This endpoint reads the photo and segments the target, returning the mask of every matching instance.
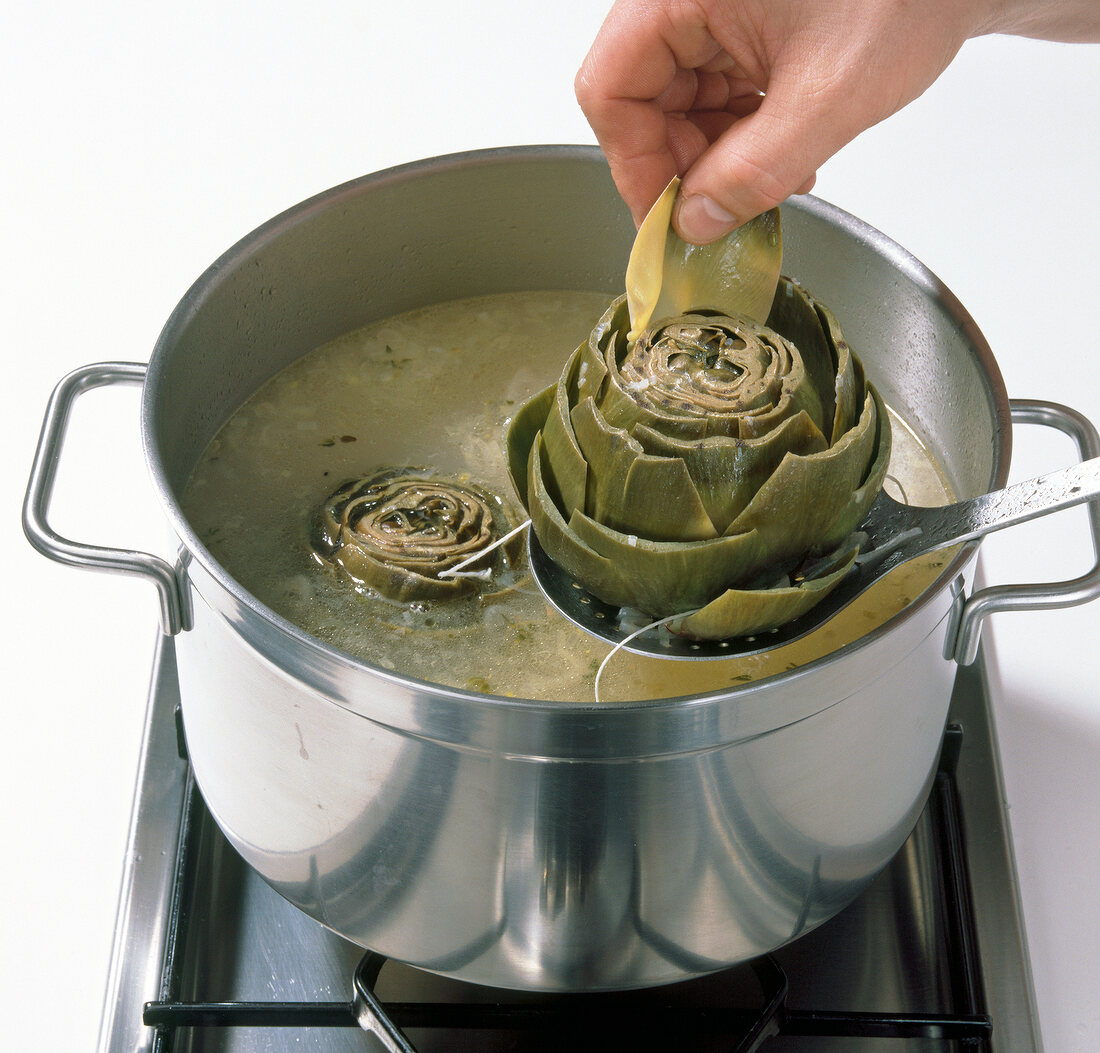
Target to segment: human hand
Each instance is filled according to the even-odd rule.
[[[988,29],[985,0],[927,0],[923,4],[886,0],[616,0],[576,78],[577,97],[607,157],[618,188],[637,223],[674,174],[684,177],[674,224],[685,241],[710,242],[795,193],[812,189],[818,167],[849,140],[918,97],[942,72],[968,37]]]

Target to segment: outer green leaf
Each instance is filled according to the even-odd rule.
[[[862,484],[876,452],[878,412],[871,395],[866,398],[865,411],[857,426],[842,437],[837,444],[822,452],[806,456],[788,455],[729,529],[736,533],[755,528],[765,537],[777,559],[798,557],[812,549],[834,524],[855,490]]]
[[[755,533],[685,543],[651,542],[612,530],[578,513],[569,520],[569,534],[586,548],[608,559],[620,571],[619,590],[605,594],[585,583],[593,593],[608,602],[637,608],[661,616],[700,607],[731,584],[746,582],[768,559],[768,551],[761,538]]]
[[[647,453],[682,460],[711,521],[719,533],[724,533],[776,469],[787,452],[806,455],[826,450],[826,440],[819,429],[804,411],[783,422],[771,433],[758,439],[746,440],[717,437],[694,443],[666,436],[644,426],[637,426],[633,435]]]
[[[557,384],[544,389],[523,404],[506,427],[504,436],[506,460],[509,474],[517,495],[525,508],[528,504],[527,481],[528,463],[531,449],[544,425],[548,413],[556,396]]]
[[[542,444],[540,435],[531,447],[527,475],[528,509],[537,538],[550,559],[593,594],[601,597],[621,590],[621,574],[613,561],[589,548],[570,530],[547,490],[542,472]]]
[[[588,486],[584,512],[613,529],[659,541],[688,541],[717,537],[718,533],[701,501],[685,465],[681,460],[645,455],[641,445],[621,429],[610,428],[597,411],[590,397],[573,408],[571,422],[579,448],[588,465]],[[562,507],[563,514],[571,516],[573,509]]]
[[[806,373],[818,396],[822,410],[820,417],[815,418],[822,430],[831,433],[831,424],[827,427],[825,422],[832,422],[834,415],[836,363],[833,348],[826,336],[811,296],[797,283],[785,277],[781,277],[767,322],[768,327],[784,335],[799,350]]]
[[[608,361],[613,368],[615,360],[615,350],[625,339],[623,333],[627,323],[624,298],[620,298],[612,304],[586,342],[578,349],[576,363],[568,362],[570,404],[574,405],[586,397],[598,398],[606,385],[609,368]]]
[[[813,301],[824,330],[836,356],[837,365],[835,414],[831,442],[836,443],[847,430],[854,427],[864,401],[865,383],[863,366],[843,337],[834,315],[826,306],[817,301]]]
[[[892,444],[892,436],[887,409],[874,386],[868,382],[866,386],[869,397],[874,401],[877,421],[876,452],[863,483],[853,492],[848,502],[828,529],[824,531],[813,549],[814,553],[825,553],[842,544],[864,519],[882,488],[888,468]]]
[[[809,611],[842,581],[858,554],[858,548],[852,547],[839,554],[824,575],[789,587],[753,590],[728,590],[698,611],[670,624],[671,630],[694,638],[717,640],[761,633],[780,626]]]
[[[570,358],[556,387],[554,400],[547,415],[542,431],[543,457],[543,475],[547,489],[567,517],[576,508],[584,509],[588,482],[587,462],[576,440],[570,420],[569,388],[583,350],[578,348]]]

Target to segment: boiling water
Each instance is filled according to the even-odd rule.
[[[488,601],[468,600],[459,618],[426,604],[399,606],[383,598],[362,595],[314,559],[308,542],[315,509],[343,482],[386,466],[427,465],[450,477],[467,477],[507,498],[523,516],[508,479],[501,440],[505,423],[521,402],[557,379],[568,353],[582,341],[607,306],[608,297],[575,291],[502,294],[435,305],[377,323],[327,344],[282,371],[252,396],[219,431],[193,472],[183,507],[201,539],[224,568],[269,608],[330,644],[367,662],[435,683],[503,696],[588,702],[594,700],[594,674],[610,648],[576,628],[551,608],[528,578]],[[750,658],[688,663],[616,653],[601,677],[600,698],[607,701],[653,699],[720,690],[802,665],[856,639],[902,609],[933,581],[950,555],[937,553],[897,569],[860,602],[802,641]],[[894,439],[888,489],[894,496],[928,506],[952,500],[936,463],[893,411]]]

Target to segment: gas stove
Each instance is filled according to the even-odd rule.
[[[899,854],[859,899],[827,923],[770,956],[693,981],[643,991],[541,995],[490,989],[440,977],[378,957],[342,939],[283,900],[242,862],[214,825],[193,782],[179,725],[175,658],[172,640],[161,639],[154,666],[99,1053],[206,1051],[448,1051],[602,1049],[800,1053],[978,1050],[999,1053],[1036,1053],[1040,1047],[983,659],[958,671],[936,782],[927,809]]]

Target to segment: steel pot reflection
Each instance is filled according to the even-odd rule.
[[[184,725],[195,776],[214,818],[244,859],[289,901],[354,942],[426,969],[496,986],[553,990],[626,988],[685,979],[772,950],[826,920],[859,894],[906,840],[928,796],[945,721],[957,655],[972,660],[981,618],[992,609],[1079,602],[1096,594],[1098,571],[1079,582],[967,596],[975,547],[962,549],[928,590],[888,624],[809,666],[716,695],[603,705],[492,698],[421,682],[352,659],[289,624],[255,600],[203,547],[180,508],[180,494],[205,445],[234,409],[272,374],[318,345],[378,318],[440,300],[514,289],[571,288],[619,292],[634,230],[599,154],[588,147],[513,148],[435,159],[354,181],[299,205],[247,236],[199,279],[169,319],[148,365],[89,366],[61,382],[51,404],[29,490],[25,522],[32,541],[56,560],[153,577],[160,591],[165,631],[175,633]],[[1004,485],[1012,416],[992,354],[962,307],[921,265],[870,227],[820,201],[806,197],[783,206],[788,269],[834,308],[884,395],[937,451],[956,493],[964,497]],[[176,567],[146,554],[90,548],[57,536],[45,522],[54,469],[71,401],[90,386],[117,381],[144,382],[141,430],[155,486],[183,547]],[[1095,432],[1070,411],[1029,404],[1018,411],[1072,432],[1087,456],[1097,456]]]

